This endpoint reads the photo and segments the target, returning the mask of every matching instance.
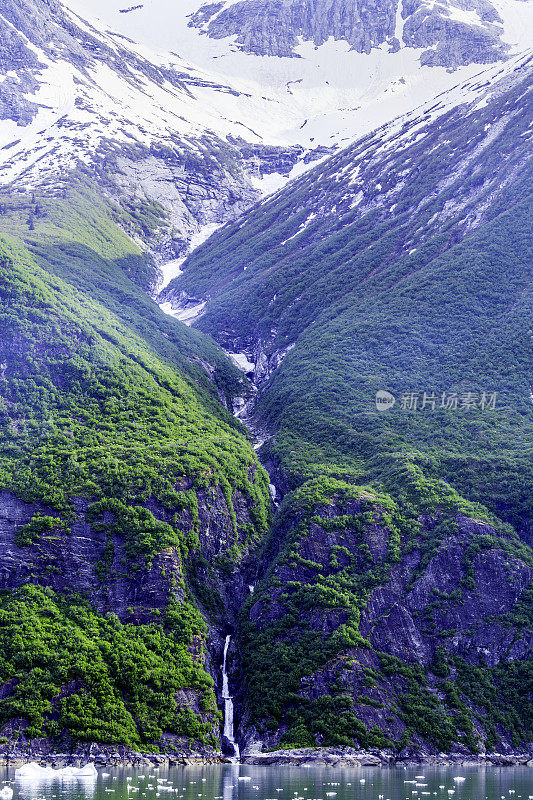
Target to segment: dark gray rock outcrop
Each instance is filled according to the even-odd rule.
[[[39,504],[25,502],[6,491],[0,493],[0,590],[13,590],[27,583],[38,583],[58,592],[70,591],[85,594],[102,613],[113,612],[124,621],[141,623],[152,621],[167,604],[171,595],[181,602],[185,592],[175,580],[183,578],[182,563],[178,549],[169,548],[159,553],[148,563],[139,558],[131,569],[125,570],[123,565],[131,562],[126,553],[123,537],[103,528],[102,521],[107,528],[113,524],[113,515],[106,512],[98,524],[87,521],[88,500],[75,498],[75,515],[68,530],[55,529],[48,535],[41,535],[36,543],[25,546],[17,545],[17,532],[36,515],[55,516],[53,510]],[[220,488],[198,492],[199,516],[199,537],[201,560],[221,557],[234,545],[235,537],[230,512]],[[237,491],[234,500],[240,539],[244,540],[246,527],[251,524],[249,504]],[[218,587],[219,592],[228,594],[226,601],[228,606],[237,604],[248,592],[237,579],[237,586],[226,586],[221,582]],[[155,500],[148,500],[146,506],[157,519],[170,523],[174,515]],[[184,527],[192,526],[189,511],[180,511]],[[106,558],[106,552],[112,551],[112,559]]]
[[[395,0],[373,0],[369,4],[350,0],[294,0],[281,3],[270,0],[251,0],[247,2],[238,2],[221,11],[222,4],[204,6],[191,18],[190,25],[204,28],[212,38],[220,38],[235,35],[244,50],[262,55],[293,56],[299,37],[314,42],[318,47],[331,37],[348,41],[357,52],[368,52],[394,34],[395,20]]]
[[[463,0],[447,0],[436,5],[420,0],[372,0],[371,4],[356,0],[291,0],[281,3],[270,0],[242,0],[227,7],[220,3],[203,5],[192,17],[189,24],[199,28],[213,38],[235,36],[238,44],[245,51],[260,55],[293,57],[300,37],[319,46],[332,37],[336,40],[348,42],[353,50],[365,54],[387,42],[392,53],[401,47],[430,48],[421,55],[421,63],[430,66],[458,67],[465,64],[492,62],[504,57],[507,47],[501,42],[502,22],[495,8],[486,0],[477,0],[468,3]]]

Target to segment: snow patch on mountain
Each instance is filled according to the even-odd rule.
[[[174,259],[160,266],[160,280],[158,286],[158,291],[163,290],[170,282],[174,278],[182,274],[181,266],[186,259],[187,255],[178,259]],[[222,225],[218,223],[208,223],[200,228],[197,232],[191,235],[189,242],[188,255],[205,241],[213,233]]]
[[[513,59],[482,70],[474,63],[455,70],[419,65],[425,49],[406,45],[410,4],[421,0],[400,0],[387,41],[365,53],[351,50],[348,42],[330,37],[319,46],[298,36],[292,57],[258,56],[241,50],[232,36],[214,40],[187,23],[199,7],[199,0],[147,0],[138,8],[121,14],[120,4],[106,0],[67,0],[67,7],[57,2],[44,5],[34,0],[5,0],[0,21],[0,33],[16,42],[23,59],[14,60],[0,85],[0,184],[16,184],[18,190],[32,192],[38,187],[61,191],[70,171],[83,164],[96,175],[113,201],[120,205],[123,197],[160,203],[168,214],[169,235],[163,242],[138,242],[152,251],[162,269],[164,284],[178,273],[182,260],[196,244],[196,238],[235,218],[260,199],[272,194],[335,151],[405,114],[443,113],[450,103],[464,103],[467,84],[480,95],[484,80],[489,81]],[[533,4],[510,0],[494,0],[494,15],[503,19],[508,40],[523,41],[530,30]],[[463,0],[448,1],[448,15],[453,6],[469,14]],[[21,1],[32,14],[18,15]],[[486,0],[475,0],[477,14]],[[238,7],[236,0],[223,8]],[[446,101],[434,100],[446,93]]]

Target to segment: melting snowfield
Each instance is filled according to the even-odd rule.
[[[95,34],[77,15],[91,21],[108,47],[125,47],[146,60],[188,74],[198,82],[182,92],[169,84],[161,86],[138,74],[136,86],[103,64],[96,64],[88,76],[63,63],[55,65],[42,53],[35,51],[46,68],[42,87],[33,99],[43,105],[32,126],[22,128],[9,121],[0,123],[0,147],[21,139],[6,155],[8,162],[17,151],[30,150],[25,167],[39,160],[62,140],[84,139],[87,151],[105,136],[120,141],[137,140],[145,143],[173,132],[194,137],[207,130],[219,136],[239,136],[249,142],[279,145],[300,144],[306,149],[344,145],[401,114],[410,111],[448,89],[480,72],[480,65],[469,65],[452,72],[442,67],[420,67],[419,59],[422,51],[402,45],[403,22],[399,13],[396,33],[402,46],[393,54],[385,44],[365,55],[351,50],[347,42],[330,39],[320,47],[301,41],[295,58],[258,56],[240,51],[231,38],[213,39],[188,24],[188,16],[198,9],[201,0],[146,0],[127,13],[119,0],[65,0],[75,24]],[[505,23],[505,38],[516,52],[530,46],[533,27],[533,4],[510,0],[494,0]],[[271,175],[260,188],[267,194],[280,188],[284,179]],[[60,147],[56,157],[71,157],[66,147]],[[11,179],[21,170],[3,172],[3,180]]]
[[[390,53],[386,44],[367,55],[351,51],[348,42],[330,40],[318,48],[311,42],[301,42],[296,51],[299,58],[258,56],[241,51],[231,38],[213,39],[188,25],[189,18],[202,4],[200,0],[146,0],[131,12],[121,13],[124,4],[107,0],[67,0],[67,4],[85,17],[98,18],[102,24],[125,35],[171,60],[178,55],[221,83],[229,83],[240,93],[241,97],[202,90],[196,95],[227,119],[240,120],[243,124],[242,136],[247,139],[252,131],[266,142],[274,144],[301,144],[306,147],[350,141],[398,115],[411,110],[443,91],[480,71],[479,65],[471,65],[452,72],[440,67],[419,67],[420,50],[404,47],[402,14],[397,14],[396,35],[401,45],[398,53]],[[494,5],[504,22],[504,41],[509,43],[515,52],[530,47],[533,28],[533,4],[510,0],[494,0]]]
[[[188,24],[188,16],[198,9],[202,0],[146,0],[130,7],[119,0],[64,0],[73,24],[86,34],[101,41],[105,51],[116,55],[107,59],[90,55],[84,67],[45,52],[27,43],[43,68],[38,75],[39,88],[25,99],[38,105],[38,112],[27,126],[8,119],[0,121],[0,184],[16,180],[27,189],[63,174],[81,160],[88,164],[103,141],[131,145],[169,144],[202,154],[201,138],[205,136],[282,146],[301,145],[306,153],[317,148],[340,148],[393,119],[433,102],[434,97],[469,81],[485,69],[476,63],[453,71],[440,67],[420,67],[421,49],[407,48],[403,41],[403,19],[398,12],[395,32],[401,47],[394,54],[386,43],[367,54],[351,51],[348,42],[330,39],[319,47],[300,40],[294,58],[259,56],[240,51],[231,37],[213,39]],[[514,55],[531,45],[533,26],[533,4],[514,0],[493,0],[504,22],[504,37]],[[250,179],[265,196],[281,189],[289,177],[274,173]],[[289,178],[296,177],[314,163],[299,159]],[[179,81],[160,80],[165,70],[173,72]],[[502,66],[505,62],[487,67],[487,80]],[[160,73],[155,80],[152,67]]]

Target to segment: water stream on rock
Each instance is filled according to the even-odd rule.
[[[224,727],[223,732],[224,736],[233,748],[233,756],[238,760],[240,756],[239,747],[234,738],[233,707],[233,702],[232,697],[229,692],[229,687],[227,669],[227,653],[231,639],[231,635],[227,635],[225,641],[222,669],[222,697],[224,701]]]

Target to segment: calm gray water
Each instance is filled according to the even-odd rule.
[[[96,780],[80,780],[37,782],[14,780],[14,771],[0,770],[0,790],[6,783],[14,789],[13,800],[119,800],[222,800],[423,800],[427,798],[456,800],[533,800],[533,768],[471,768],[466,767],[432,768],[425,767],[384,769],[372,768],[290,767],[258,767],[242,765],[194,766],[167,769],[125,770],[101,770]],[[456,782],[457,776],[465,779]]]

